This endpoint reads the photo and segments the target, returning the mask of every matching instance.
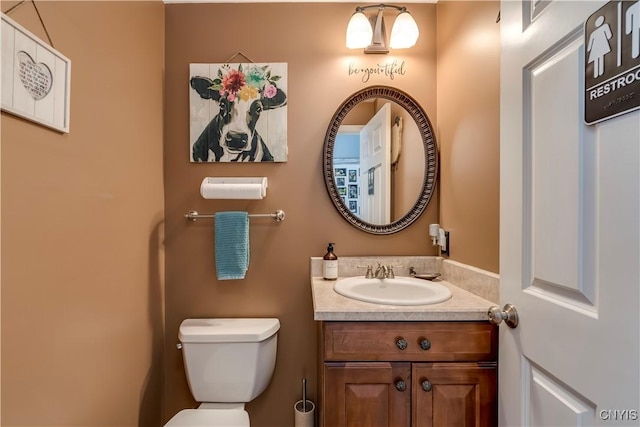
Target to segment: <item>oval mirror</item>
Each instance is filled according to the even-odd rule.
[[[333,116],[326,134],[324,144],[323,171],[326,188],[333,203],[341,215],[350,223],[361,230],[374,234],[391,234],[406,228],[416,220],[426,208],[434,191],[437,175],[438,155],[436,143],[431,124],[425,112],[413,98],[401,90],[385,86],[373,86],[361,90],[352,95],[341,104]]]

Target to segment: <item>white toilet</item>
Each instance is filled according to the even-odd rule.
[[[201,403],[197,409],[186,409],[181,411],[168,421],[165,427],[250,427],[249,415],[244,408],[245,403],[250,402],[264,391],[270,382],[275,367],[277,344],[277,332],[280,326],[279,320],[274,318],[226,318],[224,319],[187,319],[182,322],[179,329],[179,339],[182,344],[183,357],[188,383],[193,397]]]

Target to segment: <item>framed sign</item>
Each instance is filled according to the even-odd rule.
[[[2,13],[1,18],[1,37],[2,41],[1,58],[1,109],[8,112],[64,133],[69,133],[70,75],[71,63],[69,59]]]
[[[585,111],[584,122],[589,125],[633,111],[640,108],[640,1],[610,1],[589,17],[585,23]]]

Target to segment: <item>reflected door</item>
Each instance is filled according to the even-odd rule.
[[[583,123],[585,57],[584,21],[607,2],[601,1],[501,1],[501,128],[500,297],[502,305],[508,302],[516,306],[520,319],[519,326],[513,329],[500,325],[499,424],[505,426],[557,426],[638,425],[640,393],[639,351],[640,319],[638,310],[640,274],[640,112],[629,113],[588,127]]]
[[[360,133],[360,184],[361,216],[362,220],[375,224],[387,224],[391,222],[390,189],[391,108],[389,104],[385,103],[369,122],[363,128]]]

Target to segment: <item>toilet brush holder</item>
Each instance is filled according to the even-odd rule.
[[[315,405],[312,401],[308,400],[301,400],[296,402],[294,406],[294,427],[315,427]]]

